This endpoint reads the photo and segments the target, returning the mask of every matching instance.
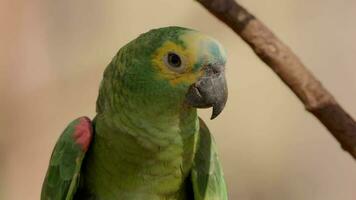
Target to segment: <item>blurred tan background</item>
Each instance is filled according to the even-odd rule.
[[[228,104],[222,115],[213,121],[208,120],[210,111],[201,111],[217,140],[229,188],[230,199],[253,200],[356,200],[356,163],[350,156],[342,151],[338,144],[316,119],[304,111],[303,106],[290,91],[252,52],[245,43],[193,0],[157,0],[145,1],[131,0],[101,1],[89,0],[63,1],[25,0],[1,0],[0,11],[0,145],[0,200],[38,200],[41,186],[47,168],[49,156],[58,137],[69,121],[81,115],[94,116],[98,86],[104,69],[118,49],[141,33],[153,28],[171,25],[190,27],[212,35],[225,46],[228,54],[227,76],[230,94]],[[239,2],[260,18],[295,51],[352,116],[356,118],[356,1],[346,0],[272,0],[268,1],[254,0],[240,0]]]

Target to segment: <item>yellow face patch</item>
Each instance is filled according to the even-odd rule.
[[[167,79],[172,85],[176,85],[180,83],[184,83],[191,84],[195,82],[200,76],[200,72],[192,72],[192,69],[197,60],[196,54],[192,52],[187,48],[183,48],[182,46],[178,45],[171,41],[167,41],[157,50],[153,57],[152,62],[156,68],[158,72],[158,76],[161,78]],[[165,61],[165,59],[168,53],[174,53],[180,56],[182,68],[181,72],[177,72],[170,69]]]
[[[191,84],[197,81],[199,77],[201,77],[203,72],[200,70],[193,70],[194,66],[198,63],[206,63],[215,56],[210,53],[209,46],[213,43],[218,45],[219,50],[224,54],[223,49],[219,43],[215,40],[205,35],[195,31],[189,31],[182,35],[178,38],[184,43],[184,47],[171,41],[166,41],[161,47],[157,49],[153,56],[152,60],[153,66],[155,66],[158,72],[158,78],[169,80],[170,84],[174,86],[181,83]],[[179,71],[170,69],[166,61],[167,56],[170,52],[176,54],[180,57],[182,67]]]

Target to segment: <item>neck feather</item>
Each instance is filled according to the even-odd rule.
[[[127,93],[122,92],[120,96],[116,96],[115,102],[115,109],[98,114],[104,116],[105,124],[112,129],[141,139],[144,145],[164,146],[172,143],[173,142],[179,142],[179,138],[183,139],[195,133],[199,126],[197,112],[196,108],[192,108],[184,103],[180,103],[165,101],[154,101],[151,99],[158,98],[157,96],[153,97],[148,95],[144,96]]]

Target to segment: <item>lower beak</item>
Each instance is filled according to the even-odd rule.
[[[224,70],[224,65],[208,65],[203,68],[204,72],[205,72],[203,76],[196,82],[191,85],[186,96],[186,100],[188,104],[194,107],[199,108],[206,108],[213,107],[211,119],[215,118],[221,113],[225,106],[227,99],[228,94],[227,87]]]

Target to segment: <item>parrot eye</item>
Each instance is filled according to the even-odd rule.
[[[167,66],[172,70],[176,72],[183,72],[184,68],[184,66],[181,57],[177,54],[173,52],[169,52],[165,57],[165,59],[164,59]]]
[[[177,68],[181,66],[181,60],[179,56],[177,54],[173,53],[168,53],[168,63],[173,67]]]

